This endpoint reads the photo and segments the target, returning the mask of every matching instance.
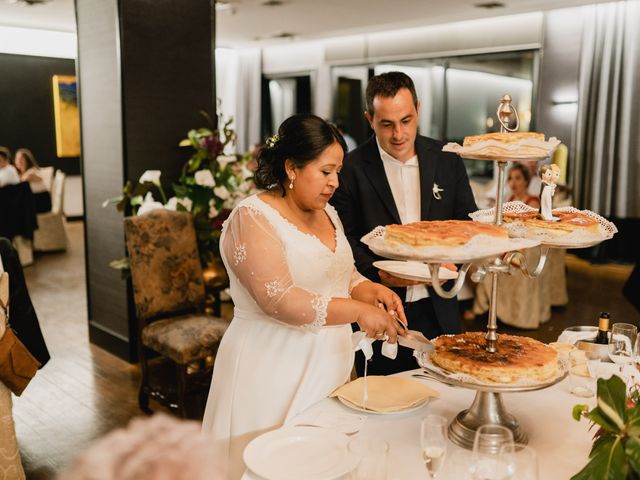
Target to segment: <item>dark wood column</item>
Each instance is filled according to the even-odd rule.
[[[135,359],[135,324],[130,287],[108,263],[125,255],[122,215],[113,208],[101,208],[104,199],[118,195],[127,180],[135,181],[147,169],[162,170],[162,183],[168,188],[177,179],[187,153],[176,147],[188,130],[203,123],[198,111],[203,110],[215,118],[214,44],[215,30],[215,13],[212,0],[76,0],[78,43],[78,68],[82,139],[82,160],[86,230],[86,272],[90,339],[94,343],[125,359]]]

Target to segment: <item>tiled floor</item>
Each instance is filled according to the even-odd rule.
[[[22,456],[28,478],[33,480],[52,479],[73,455],[98,436],[127,423],[129,419],[140,414],[137,405],[138,368],[131,365],[88,343],[83,253],[83,225],[79,222],[67,224],[71,247],[67,252],[37,256],[35,264],[25,270],[30,290],[52,357],[50,363],[40,371],[21,398],[15,399],[14,412]],[[580,324],[595,324],[598,312],[605,310],[610,312],[615,320],[639,323],[640,315],[622,297],[620,290],[630,271],[630,266],[610,265],[592,265],[569,255],[568,260],[568,285],[570,301],[568,306],[553,311],[552,320],[536,331],[520,332],[547,341],[554,340],[566,326]],[[470,328],[484,329],[484,321],[478,320],[469,325]]]

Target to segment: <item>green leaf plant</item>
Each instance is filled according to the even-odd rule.
[[[576,405],[573,409],[573,418],[579,421],[583,417],[589,419],[593,426],[599,427],[594,437],[594,441],[589,456],[589,461],[585,467],[571,478],[571,480],[621,480],[640,479],[640,391],[637,387],[633,388],[628,397],[626,385],[620,377],[614,375],[608,379],[597,379],[597,406],[591,410],[585,405]]]

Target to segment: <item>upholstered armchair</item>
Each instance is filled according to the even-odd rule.
[[[205,290],[197,246],[195,231],[190,213],[158,209],[143,215],[125,218],[126,242],[129,256],[139,336],[139,353],[142,377],[139,395],[139,403],[142,410],[149,412],[149,395],[176,407],[181,416],[186,416],[185,397],[190,383],[206,387],[211,377],[211,368],[221,339],[228,325],[226,321],[200,312],[204,302]],[[152,385],[150,378],[149,349],[173,363],[176,372],[175,385],[177,394],[174,402],[164,393],[161,385]]]

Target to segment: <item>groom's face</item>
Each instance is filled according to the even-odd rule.
[[[392,97],[375,96],[373,100],[373,112],[365,112],[366,117],[375,133],[379,143],[383,150],[396,159],[404,162],[415,155],[415,140],[417,132],[419,105],[414,105],[412,95],[408,89],[402,88]]]

